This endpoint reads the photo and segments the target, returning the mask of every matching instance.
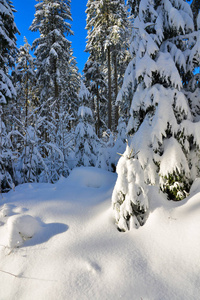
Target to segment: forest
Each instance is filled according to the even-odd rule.
[[[126,3],[122,0],[88,0],[86,12],[87,43],[85,51],[89,53],[89,57],[85,64],[82,76],[80,75],[69,38],[72,33],[70,0],[36,0],[35,17],[30,26],[30,31],[38,31],[40,35],[30,46],[25,37],[24,45],[18,49],[16,43],[17,25],[14,20],[15,9],[11,0],[0,0],[0,185],[1,193],[7,192],[24,183],[55,183],[63,177],[67,177],[74,168],[94,166],[112,172],[117,172],[118,176],[112,195],[112,204],[119,230],[124,231],[144,225],[148,217],[149,200],[147,194],[148,186],[157,186],[170,200],[179,201],[188,196],[193,182],[199,176],[200,168],[200,87],[199,83],[200,39],[200,28],[199,1],[195,0],[190,4],[183,0],[130,0]]]

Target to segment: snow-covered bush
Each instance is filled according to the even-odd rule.
[[[117,164],[119,159],[119,154],[117,153],[122,153],[125,151],[126,145],[126,124],[123,119],[124,118],[119,118],[117,130],[117,134],[113,134],[110,130],[108,130],[103,133],[103,137],[102,139],[100,148],[97,162],[96,166],[103,169],[110,171],[115,172]]]
[[[101,142],[99,148],[99,152],[96,164],[96,167],[101,168],[105,170],[112,171],[112,172],[115,171],[115,166],[113,163],[114,160],[112,158],[112,151],[115,144],[115,138],[112,132],[108,129],[107,131],[104,131],[102,137]]]
[[[48,181],[48,169],[43,156],[43,152],[40,138],[38,136],[38,128],[35,128],[31,126],[29,126],[26,130],[26,132],[24,138],[24,146],[21,154],[17,162],[16,167],[16,179],[18,183],[35,182],[36,182],[40,181],[40,177],[44,172],[46,175],[46,180],[43,181]]]
[[[119,160],[117,167],[118,178],[112,194],[112,203],[116,221],[118,227],[120,231],[126,231],[144,225],[145,222],[148,216],[148,209],[149,205],[147,195],[147,187],[144,181],[144,177],[143,170],[138,160],[134,155],[132,150],[127,144],[126,150],[122,156]]]

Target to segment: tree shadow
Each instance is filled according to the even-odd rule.
[[[34,236],[28,240],[25,241],[22,247],[31,247],[40,244],[42,244],[48,241],[52,238],[57,235],[65,232],[68,230],[69,226],[65,224],[61,223],[53,223],[45,224],[43,223],[40,230]]]

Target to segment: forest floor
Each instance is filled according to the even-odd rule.
[[[144,226],[125,233],[120,233],[116,227],[111,206],[111,197],[116,178],[116,174],[94,168],[78,168],[73,170],[68,178],[62,178],[55,184],[25,184],[17,186],[15,190],[1,196],[0,203],[0,300],[110,300],[114,299],[139,300],[190,300],[199,299],[200,295],[200,179],[197,179],[193,185],[190,196],[181,202],[175,202],[169,201],[152,186],[149,191],[150,211],[149,218]]]

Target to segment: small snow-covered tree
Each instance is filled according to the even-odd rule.
[[[97,160],[98,146],[97,148],[98,142],[98,138],[97,138],[93,124],[93,119],[92,112],[90,108],[85,106],[80,106],[78,112],[78,116],[79,120],[75,130],[75,158],[77,162],[76,165],[79,166],[83,165],[84,166],[95,166],[96,160]]]
[[[112,198],[112,204],[115,215],[116,222],[119,230],[122,231],[126,231],[144,225],[148,216],[149,212],[148,210],[149,206],[147,194],[147,187],[145,183],[144,178],[143,170],[140,164],[138,159],[134,155],[132,150],[127,144],[126,150],[119,160],[117,167],[118,178],[113,191]]]
[[[22,152],[19,158],[18,159],[16,167],[16,177],[17,183],[36,182],[43,181],[48,182],[48,169],[45,162],[44,157],[43,159],[42,143],[38,135],[39,127],[38,129],[35,125],[35,128],[30,125],[26,128],[26,129],[24,137],[24,142],[25,146],[22,150]]]
[[[78,114],[78,123],[75,130],[75,155],[76,165],[79,166],[83,165],[84,166],[95,166],[96,160],[97,160],[98,146],[98,139],[95,132],[94,123],[93,117],[91,109],[87,106],[86,105],[88,104],[90,95],[89,92],[85,86],[82,81],[81,86],[81,88],[79,93],[79,97],[80,101],[83,104],[79,107]]]
[[[117,134],[112,135],[114,134],[112,132],[108,130],[103,133],[103,136],[101,142],[98,158],[96,166],[104,169],[110,171],[114,172],[116,171],[116,167],[119,159],[119,153],[123,153],[125,151],[126,145],[126,124],[123,119],[124,118],[119,118],[117,130]]]

